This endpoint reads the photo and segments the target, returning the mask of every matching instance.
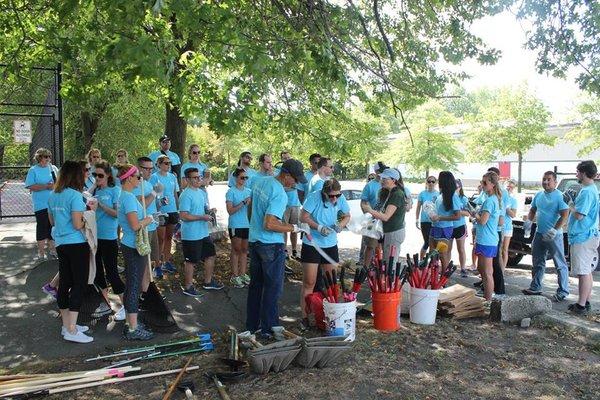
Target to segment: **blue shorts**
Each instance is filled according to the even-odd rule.
[[[475,254],[477,255],[481,255],[488,258],[493,258],[497,256],[498,248],[497,246],[489,245],[485,245],[479,244],[477,243],[475,247]]]
[[[450,240],[452,237],[453,232],[454,228],[452,227],[447,227],[443,228],[439,227],[433,227],[431,228],[430,237],[431,237],[435,240]]]

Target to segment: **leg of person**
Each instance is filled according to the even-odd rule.
[[[248,239],[247,238],[241,240],[240,252],[238,256],[239,260],[239,271],[240,275],[244,277],[244,278],[247,277],[247,265],[248,243]],[[245,282],[245,284],[249,284],[249,280],[248,282]]]
[[[366,246],[367,241],[365,236],[361,236],[361,244],[360,248],[359,253],[357,264],[359,264],[363,262],[364,260],[364,258]]]
[[[480,271],[483,282],[484,296],[486,300],[491,300],[494,292],[493,266],[493,261],[491,257],[486,257],[482,255],[479,255],[478,261],[481,266]]]
[[[472,240],[471,244],[472,246],[471,257],[472,263],[471,265],[472,269],[476,269],[477,262],[476,247],[476,242],[475,229],[472,229]]]
[[[204,272],[204,283],[203,288],[206,290],[219,290],[223,288],[223,284],[214,279],[214,268],[216,256],[216,250],[212,241],[210,237],[207,237],[201,240],[201,245],[202,245],[200,258],[203,262]]]
[[[172,258],[171,251],[173,235],[175,227],[175,225],[173,224],[167,224],[165,227],[165,234],[163,246],[163,258],[165,262],[171,262]]]
[[[260,323],[260,316],[261,304],[263,300],[263,267],[259,253],[258,247],[262,245],[258,243],[249,243],[250,257],[250,274],[251,280],[249,285],[247,301],[246,325],[246,329],[254,333],[259,327]]]
[[[150,249],[151,247],[150,258],[151,262],[150,267],[152,268],[146,268],[142,280],[141,289],[142,293],[146,293],[148,289],[150,282],[150,273],[155,273],[157,280],[163,277],[162,270],[160,264],[161,250],[160,252],[158,229],[157,229],[148,233],[149,237]]]
[[[564,252],[563,235],[558,233],[552,242],[547,243],[549,250],[555,266],[558,280],[558,287],[555,296],[552,298],[556,301],[563,301],[569,294],[569,275],[568,268]]]
[[[512,232],[510,232],[510,236],[503,236],[501,249],[502,247],[502,262],[501,266],[503,273],[507,267],[509,251],[509,247],[512,235]]]
[[[192,285],[193,287],[193,282],[194,268],[196,264],[192,262],[185,261],[184,264],[184,289],[189,289]]]
[[[231,282],[235,284],[235,278],[240,277],[239,258],[241,251],[241,245],[242,239],[232,236],[231,239],[231,248],[230,261],[232,274],[231,278]]]
[[[76,325],[77,319],[87,285],[89,270],[89,263],[90,249],[88,243],[77,243],[79,244],[66,245],[70,248],[68,250],[70,262],[69,263],[72,279],[72,285],[69,292],[69,327],[68,332],[72,334],[76,334]]]
[[[282,293],[283,285],[285,262],[285,256],[283,244],[269,244],[261,246],[259,254],[263,267],[264,284],[263,289],[263,296],[261,308],[261,332],[268,335],[272,334],[272,327],[280,325],[279,320],[278,301]]]
[[[102,244],[103,240],[99,239],[98,241],[96,255],[95,253],[96,270],[96,274],[94,280],[94,284],[103,291],[104,296],[107,296],[108,287],[106,279],[105,270],[105,266],[103,262],[103,255],[104,249]]]
[[[159,226],[157,229],[158,242],[159,246],[160,263],[163,263],[166,261],[163,256],[164,252],[164,246],[165,238],[166,226]]]
[[[465,245],[466,237],[461,237],[463,238],[456,239],[456,245],[459,257],[459,262],[461,273],[467,274],[466,273],[466,252]]]
[[[499,295],[503,295],[506,293],[505,291],[504,274],[502,268],[501,269],[502,258],[500,255],[502,241],[502,237],[503,236],[499,235],[499,239],[497,245],[496,256],[492,260],[492,265],[494,286],[494,293]]]
[[[300,295],[300,305],[303,319],[307,319],[306,300],[305,302],[306,296],[312,293],[316,282],[318,265],[317,263],[308,263],[302,262],[303,269],[302,284]]]
[[[49,224],[48,213],[48,209],[39,210],[34,213],[36,221],[36,238],[38,253],[38,259],[41,260],[45,259],[45,249],[46,241],[48,238],[47,233]]]
[[[420,226],[421,228],[421,232],[423,239],[423,245],[421,246],[420,253],[420,258],[423,259],[429,247],[430,241],[429,237],[430,239],[431,228],[432,224],[429,222],[421,222]]]
[[[384,246],[383,259],[387,262],[389,259],[391,252],[393,246],[395,251],[394,257],[397,261],[401,253],[401,246],[405,239],[405,227],[396,231],[386,233],[384,237]]]
[[[70,330],[70,321],[68,312],[69,302],[69,293],[70,289],[73,284],[73,278],[71,272],[70,260],[68,256],[68,250],[66,250],[65,245],[57,246],[59,273],[55,276],[59,276],[59,284],[57,296],[57,302],[62,318],[63,328]]]
[[[546,265],[546,257],[548,249],[545,241],[543,241],[541,234],[535,233],[532,243],[532,280],[528,289],[522,291],[526,294],[538,294],[542,292]],[[561,239],[562,241],[562,234]]]
[[[147,268],[146,263],[147,257],[140,255],[136,249],[123,245],[122,246],[122,250],[124,259],[126,266],[126,281],[124,295],[124,303],[126,314],[127,323],[129,328],[129,332],[136,331],[138,327],[137,318],[139,307],[139,295],[142,277],[144,272],[144,268]]]

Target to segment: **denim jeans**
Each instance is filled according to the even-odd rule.
[[[557,294],[567,296],[569,293],[569,286],[568,269],[564,253],[563,234],[559,231],[553,241],[543,241],[542,234],[536,233],[532,243],[532,281],[530,285],[530,289],[536,291],[542,291],[543,285],[543,280],[545,272],[547,255],[551,256],[554,262],[558,278],[558,285]]]
[[[140,287],[144,272],[147,267],[147,256],[141,256],[135,248],[132,248],[122,244],[121,249],[125,265],[125,270],[126,278],[124,294],[124,303],[125,311],[129,314],[134,314],[139,312],[139,301]]]
[[[260,326],[262,333],[271,333],[271,327],[279,325],[278,301],[282,293],[284,276],[285,260],[284,243],[270,244],[258,242],[252,242],[249,244],[250,254],[250,277],[251,279],[248,292],[246,328],[252,332],[257,331]]]

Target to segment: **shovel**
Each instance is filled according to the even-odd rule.
[[[230,331],[230,350],[227,358],[221,358],[221,360],[230,367],[231,371],[237,371],[246,364],[244,361],[239,360],[238,355],[238,338],[237,331],[233,327]]]

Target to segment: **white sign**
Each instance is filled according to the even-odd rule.
[[[31,120],[13,120],[13,127],[14,139],[16,143],[31,143],[32,132],[31,131]]]

